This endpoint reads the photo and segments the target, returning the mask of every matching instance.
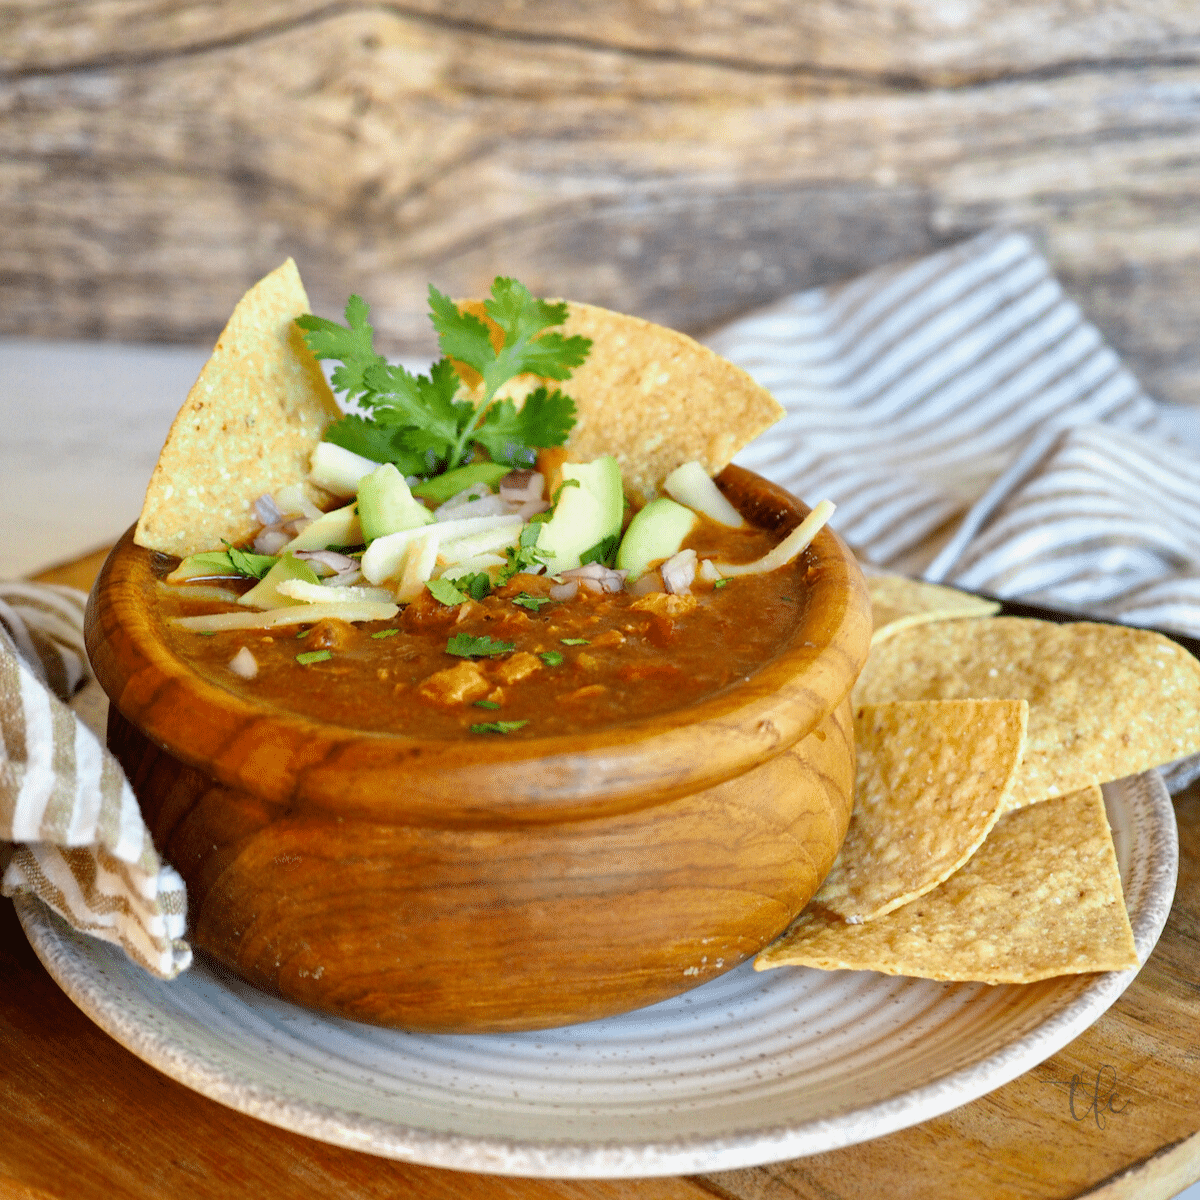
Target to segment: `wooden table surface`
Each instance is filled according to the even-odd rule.
[[[157,1200],[165,1196],[201,1200],[294,1200],[315,1196],[367,1200],[415,1195],[440,1200],[629,1200],[635,1196],[667,1200],[872,1200],[1090,1197],[1165,1200],[1200,1177],[1200,783],[1176,798],[1181,854],[1177,897],[1161,942],[1134,984],[1098,1023],[1047,1062],[978,1101],[920,1125],[865,1144],[790,1162],[688,1178],[615,1181],[527,1180],[480,1176],[395,1162],[316,1142],[226,1109],[155,1071],[103,1034],[60,991],[29,949],[10,902],[0,902],[0,1138],[0,1197],[27,1200]],[[41,577],[85,586],[100,563],[93,556]]]

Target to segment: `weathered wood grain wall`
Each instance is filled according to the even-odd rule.
[[[999,222],[1034,232],[1066,285],[1158,396],[1200,404],[1200,5],[1186,0],[415,0],[403,4],[152,0],[0,1],[0,333],[197,341],[213,336],[244,286],[293,253],[320,312],[336,313],[351,289],[366,294],[392,351],[425,351],[423,297],[428,280],[458,294],[478,292],[501,270],[542,290],[619,307],[697,331],[788,291],[940,245]]]

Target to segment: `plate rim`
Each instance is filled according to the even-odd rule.
[[[1178,865],[1178,841],[1172,802],[1156,769],[1117,782],[1116,790],[1105,787],[1109,811],[1120,802],[1132,814],[1140,802],[1146,813],[1133,832],[1147,837],[1142,900],[1131,916],[1139,967],[1099,974],[1074,999],[1011,1043],[929,1082],[873,1104],[833,1116],[760,1127],[726,1136],[695,1134],[641,1142],[556,1140],[546,1142],[435,1131],[391,1122],[293,1096],[212,1065],[185,1048],[173,1047],[168,1034],[146,1030],[103,991],[103,972],[69,942],[75,932],[31,894],[14,896],[19,919],[35,953],[66,995],[108,1035],[151,1066],[214,1101],[293,1132],[347,1148],[428,1166],[510,1176],[576,1178],[630,1178],[690,1174],[747,1167],[836,1149],[888,1134],[940,1115],[996,1089],[1051,1056],[1100,1018],[1128,987],[1148,959],[1166,923],[1173,899]]]

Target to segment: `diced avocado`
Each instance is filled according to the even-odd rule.
[[[356,494],[361,480],[376,470],[379,464],[331,442],[321,441],[316,446],[310,459],[310,480],[335,496],[350,497]]]
[[[489,462],[475,462],[446,472],[421,483],[412,489],[412,495],[431,500],[439,504],[444,502],[474,484],[485,485],[490,489],[513,469],[507,465]]]
[[[394,464],[384,464],[360,481],[358,495],[358,513],[365,542],[369,544],[376,538],[434,522],[433,514],[414,498],[405,480]]]
[[[187,556],[166,578],[167,584],[174,584],[193,579],[230,577],[237,578],[241,577],[241,573],[234,568],[226,551],[210,551]]]
[[[355,505],[351,504],[324,514],[309,525],[290,542],[283,547],[283,553],[299,550],[325,549],[334,546],[356,546],[364,541],[363,532],[357,514]]]
[[[265,610],[290,606],[303,602],[283,595],[278,590],[278,585],[288,580],[298,580],[319,585],[320,579],[306,562],[288,553],[283,556],[254,587],[239,598],[239,603],[249,607]]]
[[[606,539],[620,534],[624,509],[623,489],[619,464],[613,456],[606,456],[585,464],[565,463],[562,467],[563,485],[553,515],[543,526],[537,545],[546,558],[548,574],[580,567],[582,554]],[[573,479],[579,486],[570,486]]]
[[[629,580],[636,580],[651,564],[667,559],[679,551],[683,542],[698,521],[696,514],[690,509],[669,499],[660,498],[650,502],[634,516],[621,542],[617,556],[617,568],[629,570]]]

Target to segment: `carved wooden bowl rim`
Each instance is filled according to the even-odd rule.
[[[826,526],[806,552],[809,580],[807,604],[793,636],[776,656],[745,681],[687,708],[584,734],[518,739],[427,740],[328,724],[235,695],[202,677],[170,652],[145,600],[155,554],[133,544],[131,528],[113,549],[89,598],[86,643],[99,682],[121,713],[168,753],[225,784],[276,802],[387,822],[466,826],[569,820],[637,809],[721,783],[772,757],[816,728],[847,694],[865,661],[871,631],[870,606],[861,572],[845,544]],[[728,466],[717,480],[745,515],[784,535],[809,511],[790,493],[743,468]]]

